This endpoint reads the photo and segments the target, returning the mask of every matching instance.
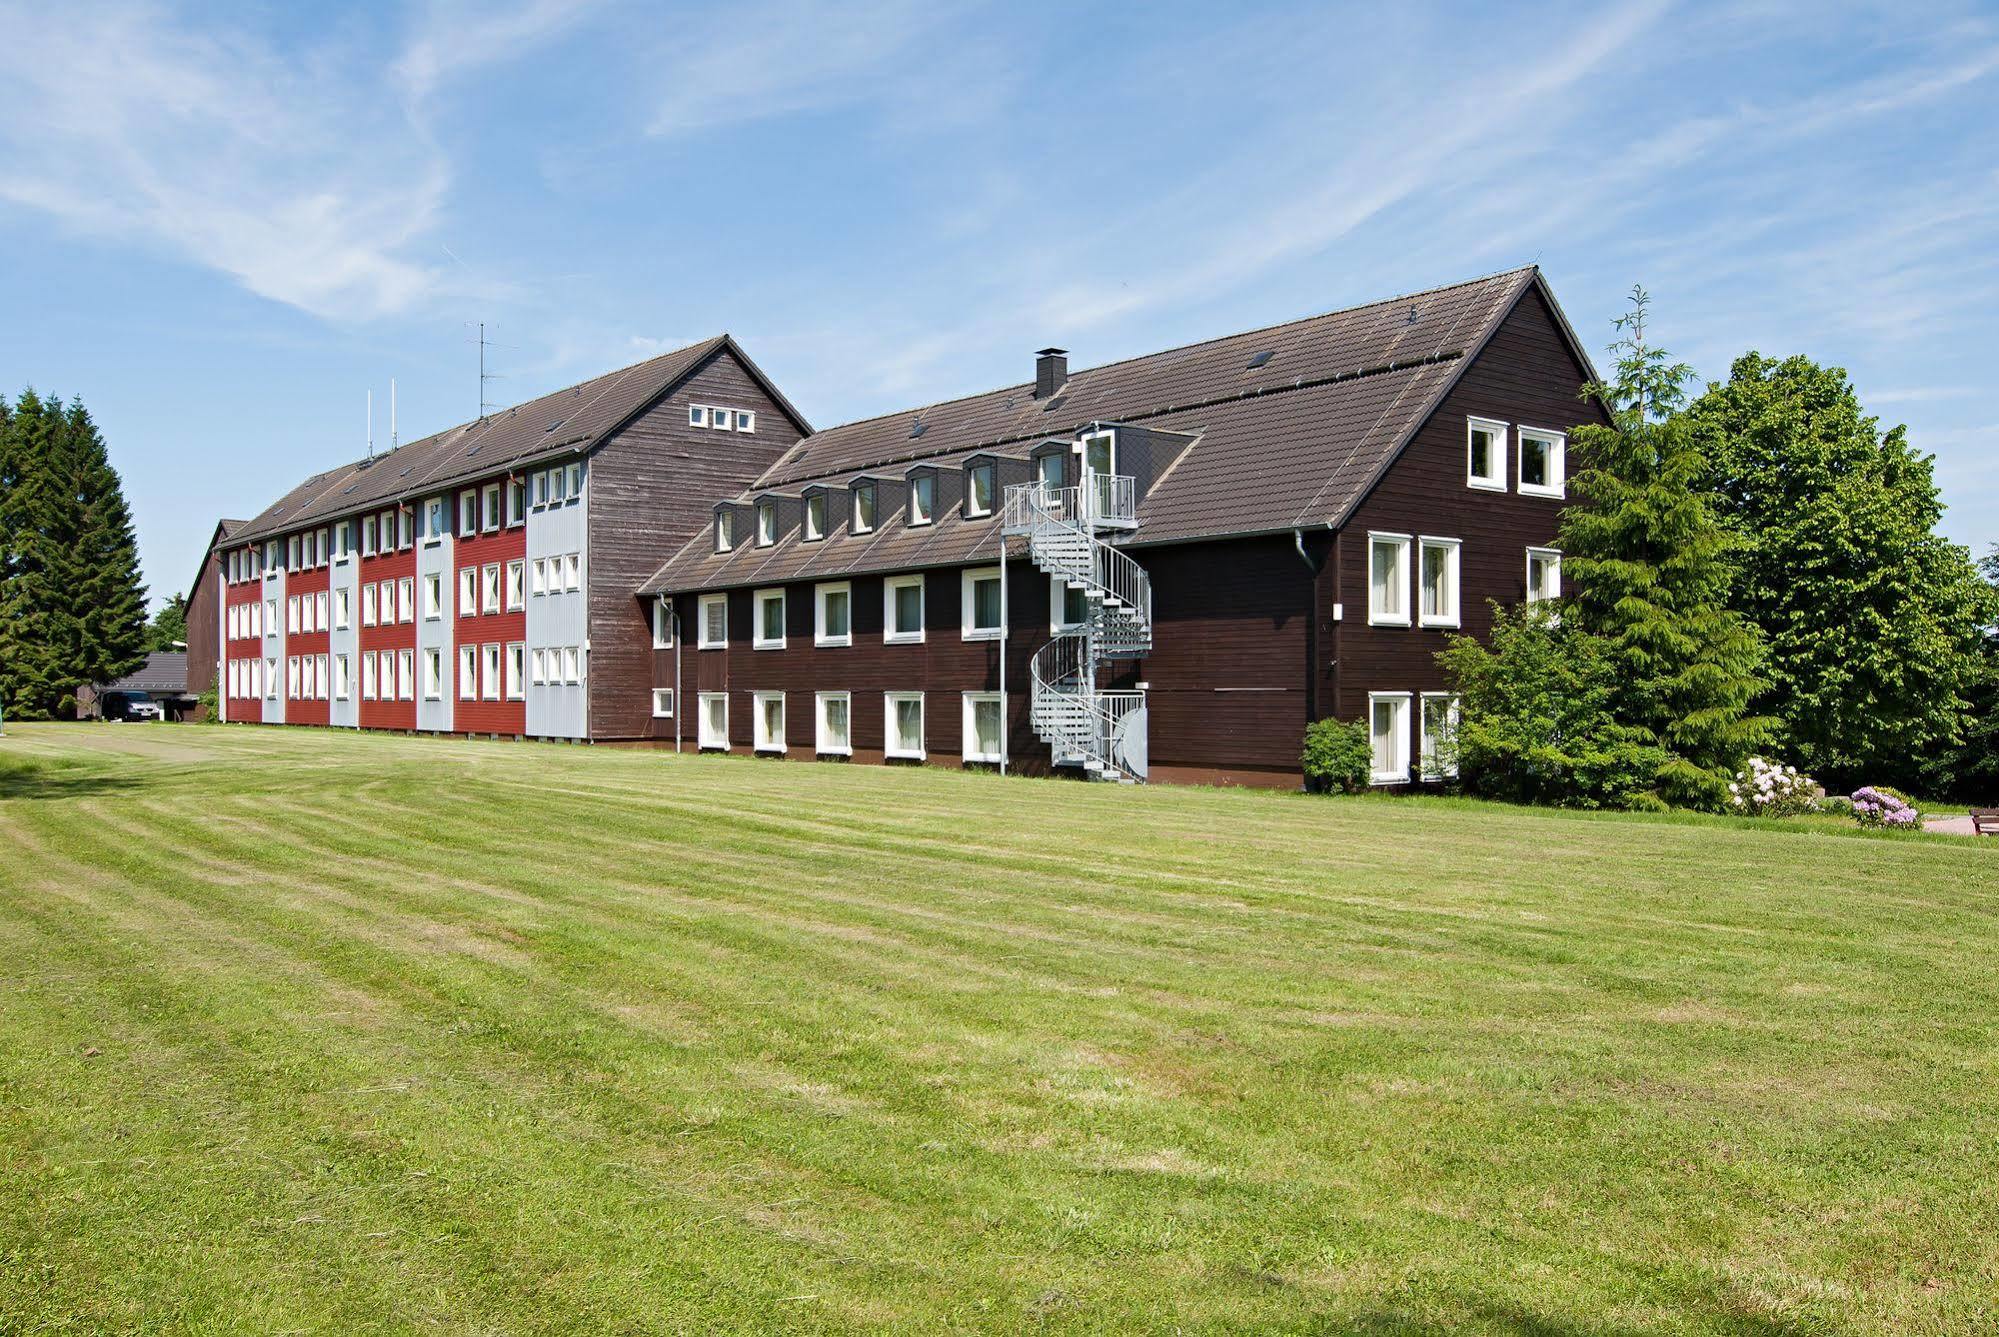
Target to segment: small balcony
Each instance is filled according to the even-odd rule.
[[[1137,529],[1135,478],[1123,475],[1087,474],[1081,486],[1056,488],[1037,482],[1007,487],[1003,523],[1006,534],[1029,533],[1045,516],[1085,529],[1133,531]]]

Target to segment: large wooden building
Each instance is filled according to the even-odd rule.
[[[1434,655],[1450,633],[1483,634],[1499,605],[1558,596],[1567,434],[1603,412],[1582,393],[1593,372],[1542,276],[1532,267],[1072,373],[1060,349],[1039,353],[1032,382],[814,432],[729,339],[711,341],[312,480],[227,538],[223,653],[228,718],[609,740],[809,758],[1062,769],[1099,777],[1295,784],[1304,726],[1325,715],[1369,721],[1379,784],[1435,779],[1434,746],[1456,715]]]

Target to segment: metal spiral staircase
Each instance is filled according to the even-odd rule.
[[[1146,693],[1102,690],[1096,685],[1101,665],[1144,657],[1152,647],[1152,604],[1149,578],[1143,567],[1100,535],[1136,529],[1135,485],[1131,477],[1086,472],[1082,487],[1054,488],[1038,482],[1007,489],[1004,517],[1006,535],[1026,537],[1029,560],[1068,589],[1082,591],[1087,610],[1081,625],[1060,632],[1031,658],[1031,721],[1036,733],[1052,747],[1055,765],[1080,765],[1092,778],[1129,783],[1144,781],[1148,771]]]

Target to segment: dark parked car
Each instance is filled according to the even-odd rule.
[[[113,721],[159,720],[163,718],[163,709],[148,693],[141,691],[121,690],[106,693],[102,699],[101,708],[102,718]]]

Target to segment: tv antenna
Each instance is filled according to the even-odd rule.
[[[507,378],[503,375],[487,372],[486,367],[486,351],[487,347],[506,348],[512,346],[489,342],[485,337],[485,322],[477,322],[477,339],[479,355],[478,417],[481,422],[488,416],[488,412],[501,406],[486,399],[488,382]]]

